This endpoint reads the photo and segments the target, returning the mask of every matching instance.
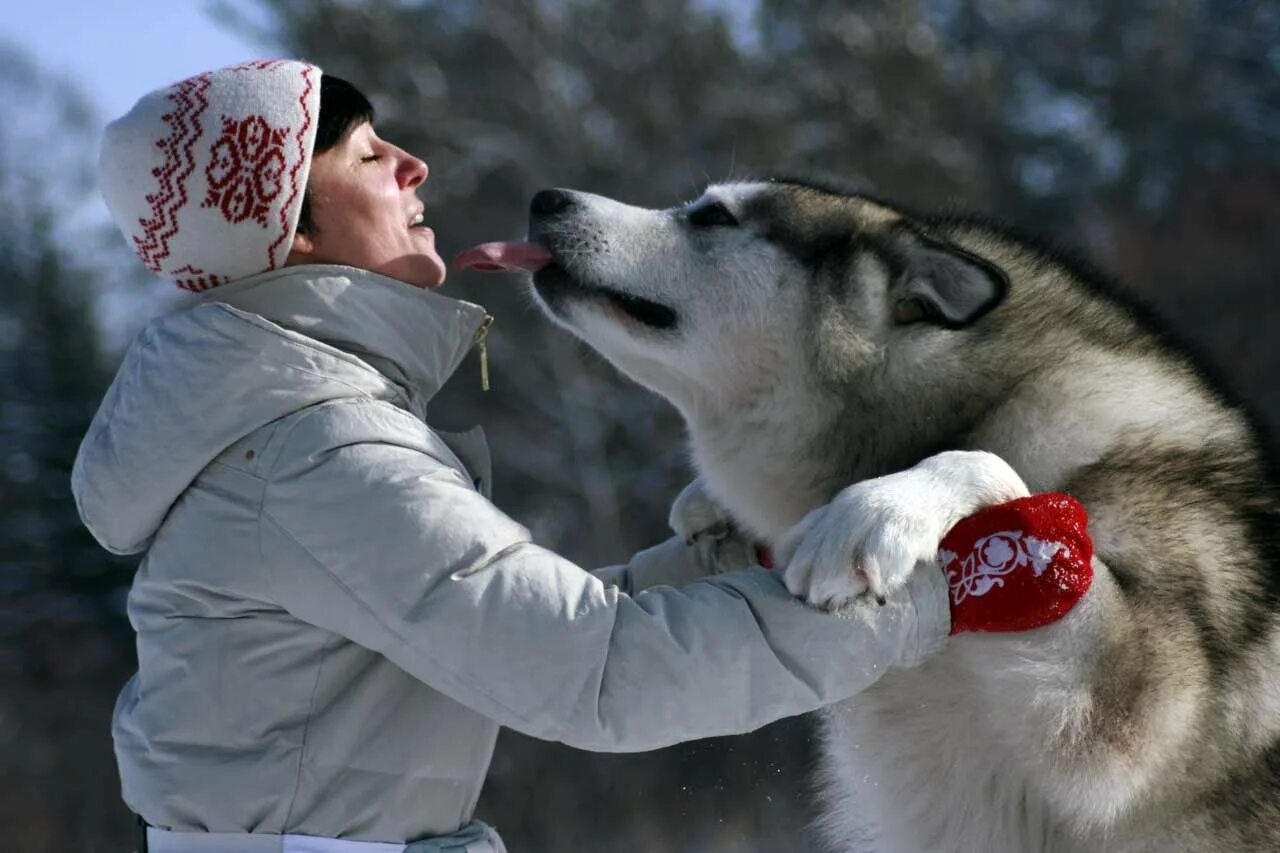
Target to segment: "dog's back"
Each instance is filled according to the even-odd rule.
[[[954,242],[1008,270],[1013,281],[1008,300],[947,357],[950,376],[927,378],[934,386],[971,383],[988,397],[970,423],[957,423],[949,445],[993,451],[1013,465],[1033,490],[1067,490],[1087,506],[1098,560],[1106,568],[1084,606],[1060,623],[1031,635],[963,636],[921,670],[894,674],[856,703],[830,711],[825,721],[829,835],[850,844],[861,821],[852,814],[876,815],[882,838],[873,848],[893,851],[1280,850],[1280,490],[1256,429],[1184,356],[1126,304],[1061,261],[981,224],[946,225]]]

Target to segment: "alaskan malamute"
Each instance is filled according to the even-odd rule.
[[[534,290],[546,311],[636,380],[668,398],[684,415],[702,486],[742,526],[771,542],[851,483],[903,470],[942,450],[987,450],[1009,462],[1033,491],[1066,490],[1087,506],[1097,554],[1093,589],[1062,622],[1024,634],[960,635],[921,668],[891,673],[863,696],[824,712],[823,834],[840,850],[983,852],[1280,851],[1280,488],[1257,429],[1142,313],[1079,265],[980,219],[919,217],[868,197],[797,181],[714,185],[693,203],[665,210],[641,209],[585,193],[548,189],[534,198],[530,239],[551,254],[532,263]],[[829,605],[833,582],[861,592],[865,579],[847,576],[787,578],[793,589]]]

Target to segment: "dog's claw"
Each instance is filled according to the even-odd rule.
[[[687,533],[684,539],[686,545],[691,546],[704,537],[719,541],[733,534],[735,529],[730,522],[720,521],[703,529]]]
[[[879,571],[869,571],[864,569],[859,572],[862,576],[865,584],[866,590],[879,605],[883,607],[887,602],[887,594],[881,577]]]

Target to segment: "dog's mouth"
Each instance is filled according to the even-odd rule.
[[[602,285],[582,281],[557,262],[552,250],[540,242],[491,242],[476,246],[461,253],[454,259],[457,270],[473,269],[480,272],[526,272],[532,274],[534,287],[548,307],[555,311],[559,304],[574,298],[600,300],[624,316],[648,328],[660,331],[670,331],[678,325],[678,316],[672,308],[657,302]]]

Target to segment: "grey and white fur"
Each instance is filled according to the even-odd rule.
[[[911,853],[1062,853],[1280,850],[1280,489],[1263,441],[1249,418],[1140,312],[1079,264],[980,219],[916,216],[871,197],[790,180],[713,185],[695,202],[664,210],[642,209],[586,193],[547,190],[535,197],[530,237],[549,246],[556,261],[534,275],[534,290],[545,309],[629,376],[672,401],[684,417],[701,490],[748,531],[795,555],[787,584],[820,606],[865,606],[867,584],[891,587],[904,579],[903,556],[928,557],[942,530],[967,509],[948,504],[949,479],[975,471],[947,451],[987,451],[1007,461],[1032,491],[1063,490],[1081,499],[1091,517],[1096,579],[1085,599],[1059,623],[1022,634],[961,635],[920,668],[891,673],[864,695],[822,713],[821,834],[834,849]],[[924,474],[904,485],[920,503],[916,529],[846,531],[848,518],[819,508],[833,499],[875,511],[856,484],[909,469]],[[797,533],[823,525],[816,548],[844,549],[863,571],[830,569],[839,563],[796,554]]]

